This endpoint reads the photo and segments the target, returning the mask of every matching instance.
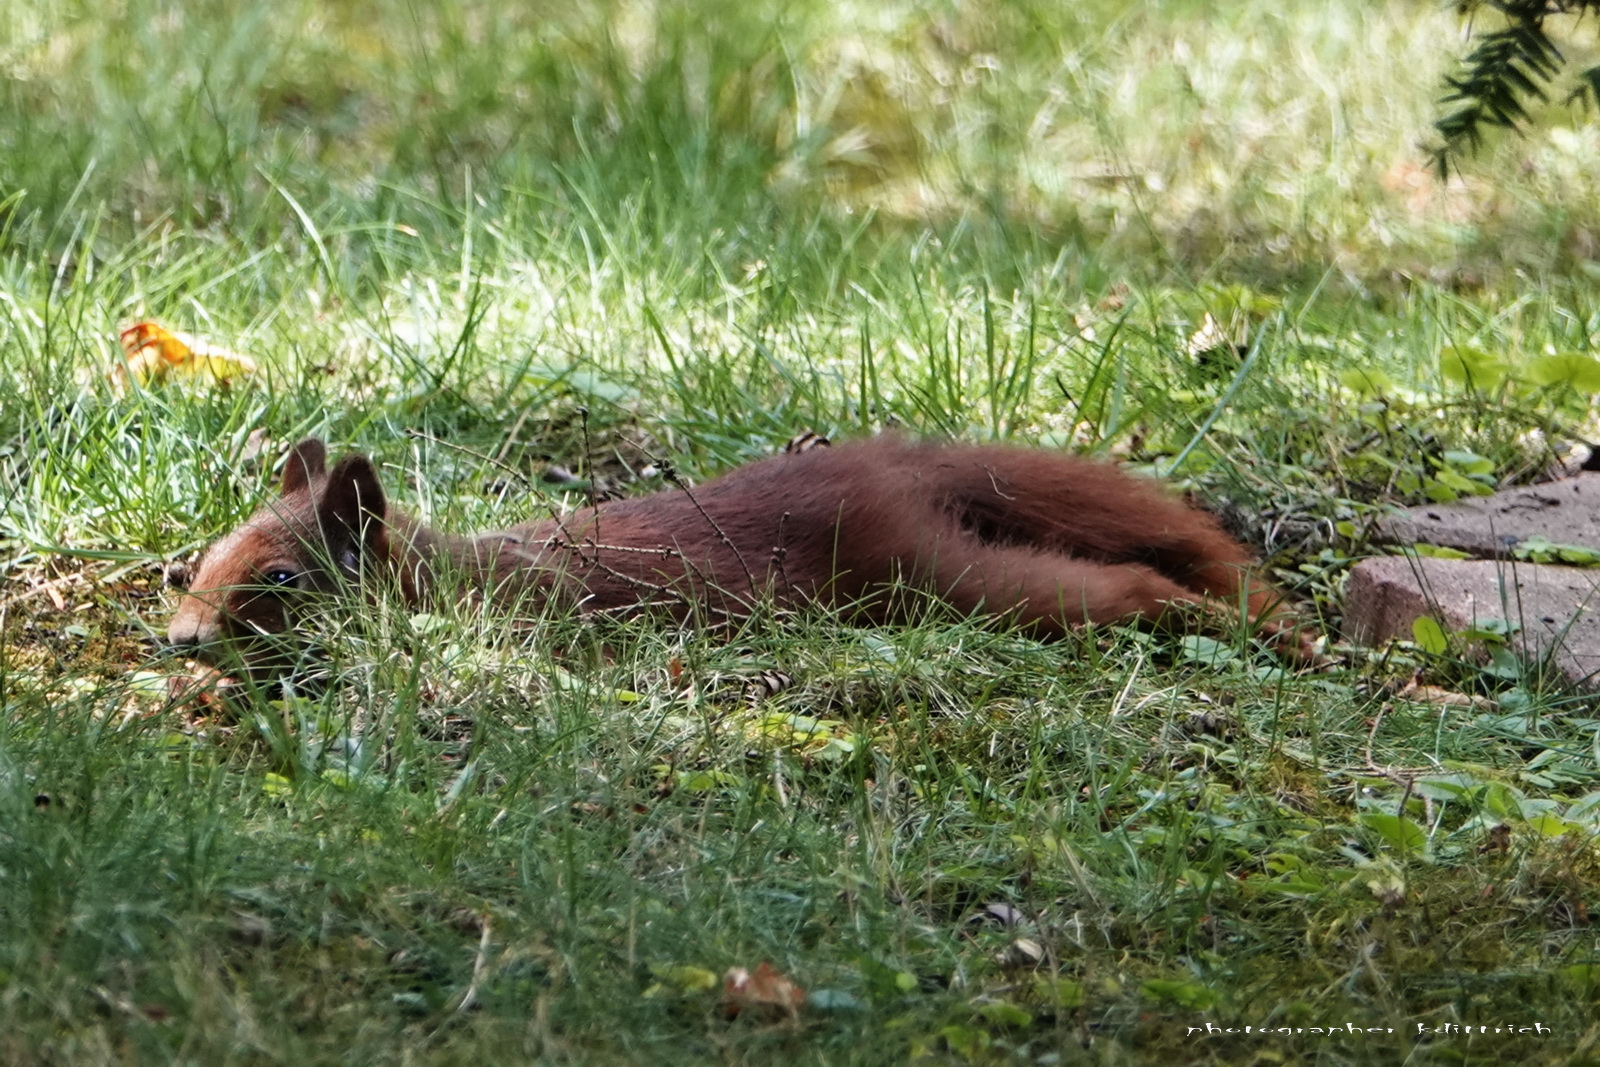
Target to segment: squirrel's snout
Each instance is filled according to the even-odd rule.
[[[168,643],[175,648],[188,649],[196,649],[215,643],[220,635],[220,627],[216,621],[197,617],[199,613],[181,609],[169,626],[167,637]]]

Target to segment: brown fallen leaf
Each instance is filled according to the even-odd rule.
[[[767,1016],[795,1016],[805,1002],[805,993],[799,986],[784,976],[767,961],[761,961],[753,973],[743,968],[730,968],[724,978],[723,1012],[730,1020],[745,1011],[760,1013]]]
[[[249,434],[240,454],[241,463],[254,467],[268,455],[270,451],[276,450],[276,446],[272,439],[265,429],[258,427]]]
[[[1009,969],[1029,969],[1038,967],[1045,960],[1046,952],[1038,942],[1029,938],[1017,938],[996,956],[996,961],[1003,967]]]
[[[1509,851],[1512,834],[1510,826],[1503,824],[1498,824],[1490,829],[1487,834],[1484,843],[1477,848],[1477,855]]]
[[[1493,699],[1482,695],[1467,694],[1432,686],[1419,684],[1414,678],[1398,692],[1397,696],[1415,703],[1444,707],[1459,706],[1492,711],[1497,705]]]
[[[192,661],[187,661],[184,673],[170,676],[167,681],[167,695],[170,702],[176,705],[188,705],[195,715],[227,715],[233,713],[229,702],[238,696],[238,680],[215,669]]]

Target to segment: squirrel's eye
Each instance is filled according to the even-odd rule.
[[[297,585],[299,576],[297,572],[286,568],[272,568],[263,573],[263,577],[266,584],[282,587],[292,587]]]

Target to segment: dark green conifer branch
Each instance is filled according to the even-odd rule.
[[[1477,44],[1463,61],[1461,73],[1446,78],[1449,91],[1441,103],[1457,106],[1434,123],[1442,141],[1433,149],[1434,163],[1441,177],[1446,177],[1461,156],[1481,147],[1485,126],[1519,130],[1528,119],[1530,102],[1549,100],[1548,90],[1567,62],[1548,33],[1547,21],[1553,16],[1571,16],[1575,21],[1590,13],[1600,15],[1600,0],[1462,0],[1458,10],[1471,20],[1490,8],[1505,24],[1497,29],[1477,35]],[[1600,104],[1600,65],[1583,71],[1565,103]]]

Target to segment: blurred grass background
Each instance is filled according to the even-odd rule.
[[[175,232],[255,243],[306,238],[295,204],[330,231],[399,225],[433,236],[469,209],[494,218],[523,204],[553,227],[629,219],[650,239],[697,244],[731,270],[778,238],[899,246],[930,225],[946,237],[945,254],[1044,265],[1059,255],[1077,280],[1315,280],[1327,271],[1358,287],[1420,277],[1476,286],[1579,265],[1595,257],[1597,134],[1564,124],[1495,146],[1463,181],[1441,186],[1424,173],[1422,149],[1459,28],[1447,7],[1423,3],[1070,4],[653,2],[395,5],[358,2],[18,2],[0,14],[0,174],[10,255],[110,255],[126,240]],[[104,219],[93,235],[81,231],[86,212]]]

